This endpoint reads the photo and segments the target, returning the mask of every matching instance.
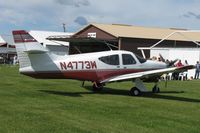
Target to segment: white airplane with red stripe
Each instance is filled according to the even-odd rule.
[[[155,82],[155,85],[152,90],[155,93],[159,92],[160,90],[157,84],[161,75],[165,73],[176,72],[174,71],[181,72],[195,67],[191,65],[180,67],[169,67],[170,65],[163,62],[148,60],[142,58],[129,51],[118,50],[110,51],[98,52],[81,54],[60,56],[52,53],[38,42],[27,32],[23,30],[16,30],[18,31],[13,31],[13,35],[19,60],[20,67],[19,69],[20,73],[29,76],[36,78],[43,79],[74,79],[82,81],[91,81],[93,84],[93,90],[101,90],[105,84],[112,82],[123,81],[131,81],[135,83],[135,87],[131,88],[130,93],[132,95],[139,95],[143,92],[148,91],[142,81],[148,81]]]

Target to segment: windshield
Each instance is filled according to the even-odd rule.
[[[123,65],[127,65],[136,64],[136,62],[134,58],[133,59],[132,55],[128,54],[122,54],[122,57]]]
[[[135,54],[135,55],[139,61],[141,63],[147,62],[145,61],[147,60],[143,58]]]

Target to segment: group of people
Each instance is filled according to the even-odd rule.
[[[11,64],[15,65],[19,63],[17,55],[11,56],[4,55],[0,55],[0,64]]]
[[[175,80],[188,80],[188,71],[184,71],[186,72],[182,72],[180,73],[176,72],[172,73],[172,79]],[[180,59],[179,61],[178,59],[178,62],[173,65],[177,67],[187,66],[188,64],[187,60],[185,60],[183,64]]]
[[[182,73],[179,73],[175,72],[170,75],[167,75],[166,79],[167,77],[167,79],[178,80],[188,80],[188,72],[186,71]],[[195,67],[195,73],[194,77],[189,77],[192,79],[199,79],[200,71],[200,65],[199,61],[197,61]],[[160,56],[158,57],[153,56],[151,59],[152,60],[156,60],[162,62],[164,62],[168,64],[171,64],[172,61],[167,60],[169,59],[164,60],[162,57],[163,56],[158,55]],[[178,60],[177,63],[174,63],[173,66],[179,67],[188,65],[188,61],[186,59],[182,64],[181,60]]]
[[[199,79],[200,70],[200,66],[199,61],[197,61],[195,67],[195,72],[194,79]],[[177,79],[175,80],[179,79],[180,76],[181,78],[180,74],[185,76],[181,76],[186,79],[185,80],[189,79],[187,77],[187,71],[183,73],[174,73],[172,74],[172,78]],[[183,66],[188,65],[188,63],[186,59],[184,63],[184,65],[181,61],[180,59],[175,65],[176,67],[180,67]],[[193,77],[190,78],[193,79]]]
[[[199,61],[197,61],[195,67],[195,72],[194,79],[199,79],[200,70],[200,66]],[[178,63],[175,64],[175,66],[179,67],[183,66],[188,65],[188,63],[186,59],[183,65],[181,62],[181,60],[179,60]],[[184,77],[186,81],[188,79],[187,76],[187,71],[183,73],[180,73],[183,75],[185,73]],[[175,72],[175,75],[171,76],[174,77],[176,80],[178,76],[179,77],[180,77],[178,74],[177,76]],[[193,77],[190,78],[193,79]]]

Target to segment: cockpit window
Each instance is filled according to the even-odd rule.
[[[112,55],[108,56],[104,56],[99,58],[99,60],[107,64],[112,65],[119,65],[119,55]]]
[[[127,65],[136,64],[136,62],[134,58],[133,59],[132,55],[128,54],[122,54],[122,57],[123,65]]]
[[[141,63],[147,62],[145,61],[147,60],[143,58],[135,54],[135,55],[139,61]]]

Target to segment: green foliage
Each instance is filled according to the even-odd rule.
[[[200,130],[200,81],[172,81],[168,83],[168,88],[164,88],[164,83],[159,84],[162,92],[158,94],[145,94],[139,97],[135,97],[129,96],[129,89],[133,86],[131,82],[113,83],[106,86],[102,92],[97,93],[91,92],[91,83],[87,81],[84,88],[81,87],[82,82],[71,80],[39,80],[24,76],[19,74],[17,66],[10,66],[0,65],[0,133],[8,133],[33,133],[37,132],[46,133],[65,133],[67,132],[72,133],[76,132],[91,133],[128,133],[132,132],[139,133],[175,133],[179,132],[184,133],[198,133]],[[149,89],[154,85],[152,84],[146,84]]]

